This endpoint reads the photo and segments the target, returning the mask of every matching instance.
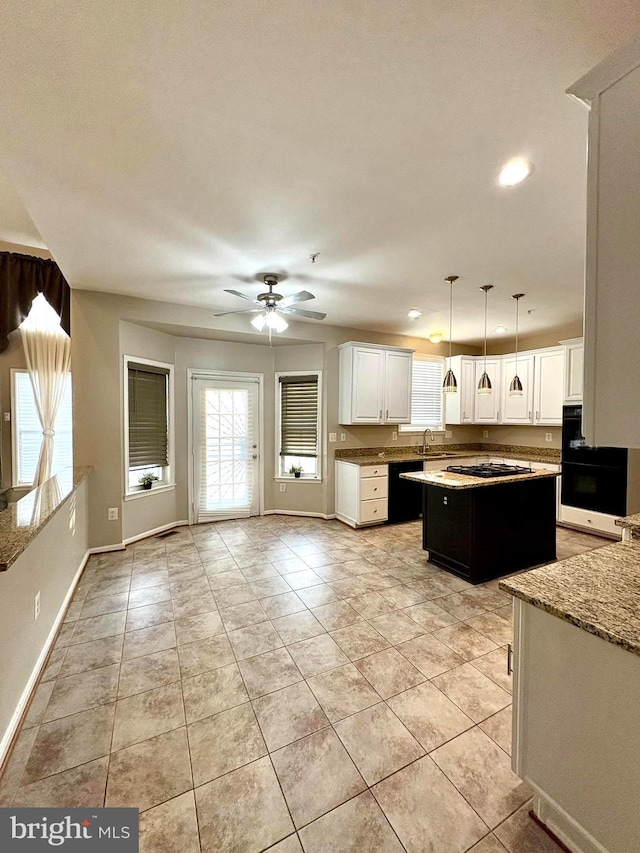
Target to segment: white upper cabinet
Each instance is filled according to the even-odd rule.
[[[535,354],[534,359],[534,418],[533,423],[539,425],[562,425],[562,408],[564,400],[564,351],[562,347],[545,350]]]
[[[565,403],[582,403],[583,395],[584,361],[584,343],[582,338],[562,342],[564,347],[565,367],[565,384],[564,397]]]
[[[582,421],[584,434],[588,445],[640,447],[637,402],[640,398],[640,348],[637,343],[640,324],[640,300],[638,296],[640,261],[640,172],[638,168],[640,153],[640,35],[605,60],[570,88],[569,93],[590,105],[587,186],[587,240],[585,318],[585,379]]]
[[[340,424],[364,424],[411,423],[411,410],[412,350],[387,347],[349,342],[340,346],[339,419]]]
[[[503,372],[501,414],[501,422],[507,424],[533,424],[534,394],[534,356],[530,354],[519,354],[516,361],[515,355],[505,356],[503,360]],[[522,384],[523,392],[522,396],[509,396],[509,386],[516,373],[516,369]]]
[[[486,371],[491,381],[492,389],[492,394],[481,394],[477,393],[477,387],[485,368],[485,360],[482,356],[475,360],[474,395],[474,417],[475,423],[500,423],[501,375],[501,358],[486,358]]]
[[[475,378],[475,361],[473,357],[459,356],[453,356],[450,360],[452,369],[456,377],[458,388],[457,393],[445,393],[446,424],[461,424],[474,422]],[[449,366],[449,358],[445,363],[445,372]]]

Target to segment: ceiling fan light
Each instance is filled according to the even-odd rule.
[[[493,393],[492,384],[489,376],[485,370],[481,376],[478,384],[477,391],[478,395],[488,395]]]
[[[457,393],[458,389],[457,385],[457,381],[453,371],[450,367],[444,377],[443,386],[443,392],[448,393]]]
[[[516,374],[511,381],[508,392],[509,396],[523,396],[523,387],[520,379],[518,375]]]
[[[266,315],[260,314],[254,318],[250,321],[252,326],[259,332],[263,331],[266,321]]]
[[[265,321],[267,328],[279,333],[282,332],[288,328],[288,324],[282,316],[274,311],[269,311],[266,315]]]

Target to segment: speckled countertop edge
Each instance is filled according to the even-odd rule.
[[[530,480],[555,477],[559,476],[558,472],[546,471],[542,470],[517,475],[488,478],[475,477],[449,472],[425,472],[401,473],[399,477],[428,485],[459,490],[494,486]]]
[[[77,489],[90,473],[92,468],[88,466],[77,466],[72,469],[66,469],[46,482],[41,486],[34,489],[18,501],[10,504],[0,512],[0,572],[7,571],[64,503]]]
[[[640,532],[640,513],[636,513],[625,517],[616,519],[615,524],[621,528],[630,529],[634,531]]]
[[[560,464],[560,449],[502,445],[446,445],[433,445],[426,454],[422,454],[416,445],[396,448],[380,447],[337,449],[335,453],[335,460],[358,465],[378,465],[401,461],[414,460],[428,461],[430,460],[447,462],[446,458],[442,460],[442,454],[453,454],[450,464],[454,464],[456,459],[462,459],[466,457],[503,457],[532,462]]]
[[[640,656],[640,539],[636,538],[628,542],[619,542],[501,580],[498,586],[504,591],[615,645]]]

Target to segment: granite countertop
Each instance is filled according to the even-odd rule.
[[[559,476],[558,472],[538,470],[529,473],[489,478],[475,477],[444,471],[424,472],[401,473],[400,478],[411,480],[424,484],[434,485],[442,488],[465,489],[494,486],[530,480],[555,477]]]
[[[605,640],[640,656],[640,539],[636,538],[628,542],[619,542],[552,564],[501,580],[498,587],[514,596]]]
[[[64,470],[50,479],[41,486],[34,489],[18,501],[10,504],[0,512],[0,572],[7,570],[21,554],[67,499],[78,487],[93,469],[79,466]]]
[[[615,522],[616,525],[622,528],[629,529],[636,532],[640,532],[640,512],[632,515],[621,518],[616,519]]]
[[[458,459],[484,457],[499,457],[531,462],[554,464],[560,464],[560,449],[552,449],[506,445],[434,445],[424,455],[418,445],[394,448],[383,447],[336,449],[335,460],[362,466],[388,464],[386,463],[412,460],[437,461],[446,461],[450,459],[452,464]]]

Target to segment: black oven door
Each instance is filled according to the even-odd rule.
[[[627,467],[595,465],[563,461],[562,472],[561,501],[563,505],[619,516],[626,516]]]

